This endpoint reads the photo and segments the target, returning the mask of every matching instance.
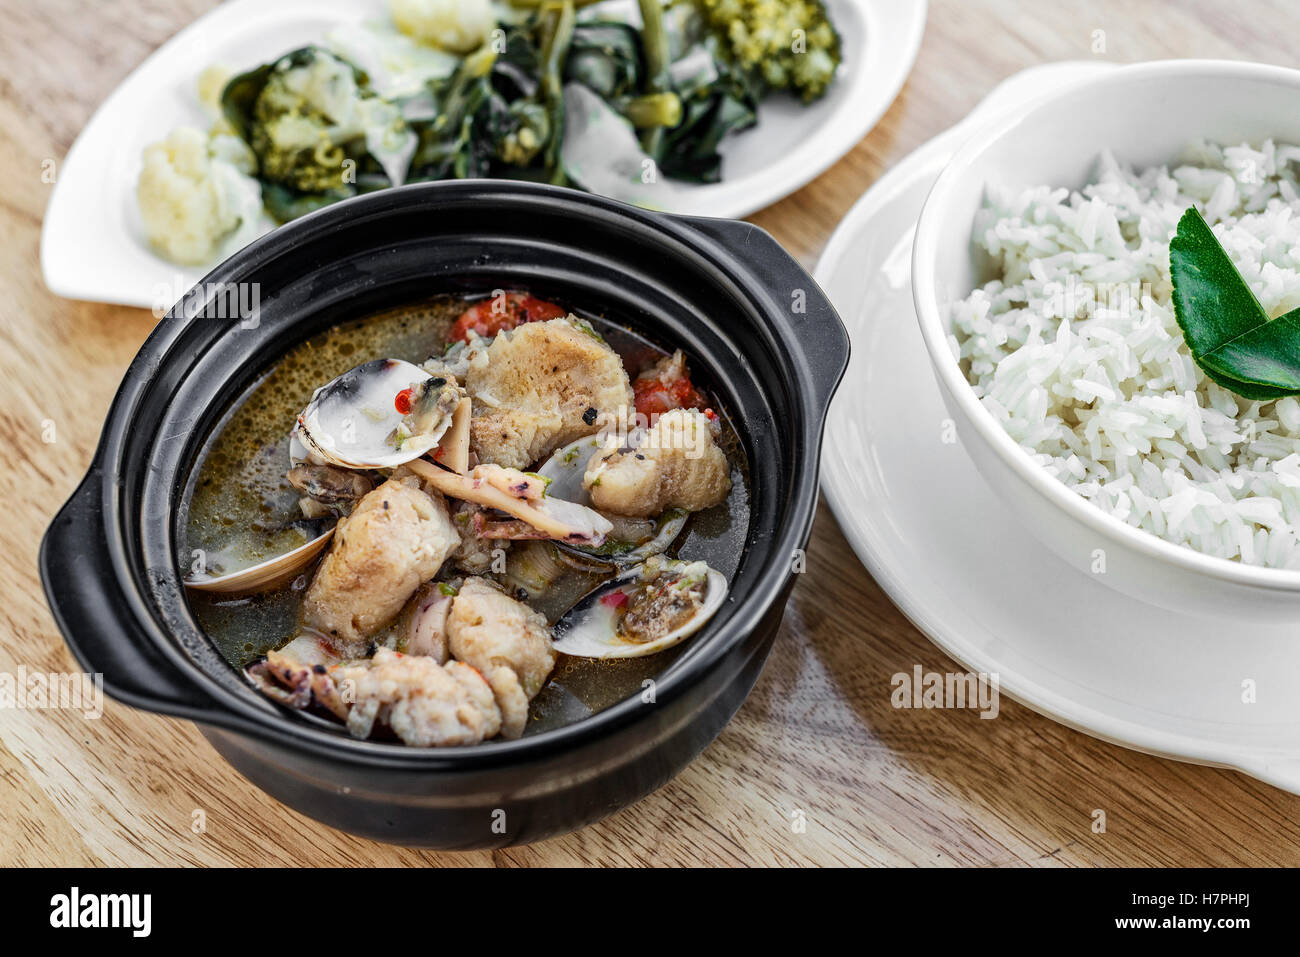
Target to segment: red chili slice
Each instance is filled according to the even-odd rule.
[[[411,413],[413,395],[414,391],[413,387],[409,387],[397,393],[394,403],[397,412],[403,415],[407,415]]]

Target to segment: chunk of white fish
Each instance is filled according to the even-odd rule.
[[[653,556],[664,553],[679,535],[690,517],[689,512],[670,510],[656,520],[626,518],[618,516],[604,515],[611,523],[605,545],[599,549],[576,545],[566,546],[573,550],[611,561],[621,566],[629,566],[640,563]],[[583,478],[591,458],[604,447],[604,436],[595,435],[582,438],[559,449],[538,469],[538,473],[550,481],[547,487],[548,500],[562,500],[593,511],[589,493],[583,484]],[[639,430],[632,433],[628,441],[633,444],[639,437]]]

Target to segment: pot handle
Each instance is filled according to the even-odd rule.
[[[106,566],[107,546],[103,530],[102,493],[103,473],[94,467],[49,525],[40,547],[39,568],[46,599],[56,623],[74,657],[87,673],[103,676],[103,688],[114,698],[139,709],[215,724],[230,725],[230,718],[153,648],[143,628],[135,622],[136,614],[116,587],[113,572]]]
[[[823,416],[847,366],[851,342],[844,325],[830,301],[810,274],[764,229],[749,222],[725,219],[679,216],[674,218],[718,243],[750,270],[765,281],[789,326],[792,341],[798,344],[811,369],[809,386]],[[797,312],[796,302],[803,308]]]

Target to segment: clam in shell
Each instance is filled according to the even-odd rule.
[[[352,469],[396,468],[433,450],[451,426],[455,412],[465,395],[455,380],[432,376],[412,363],[394,359],[377,359],[353,368],[318,389],[298,419],[290,449],[297,460],[315,461]]]
[[[552,627],[555,650],[573,656],[607,659],[639,657],[657,653],[677,644],[696,633],[713,617],[727,599],[728,585],[725,577],[702,562],[687,562],[656,557],[630,569],[586,595]]]

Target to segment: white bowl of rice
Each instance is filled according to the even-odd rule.
[[[990,122],[961,147],[936,181],[918,222],[913,251],[913,291],[922,333],[957,434],[984,477],[1037,536],[1072,564],[1124,593],[1172,609],[1257,621],[1300,620],[1300,398],[1253,403],[1215,384],[1193,361],[1171,306],[1168,243],[1187,207],[1197,206],[1270,317],[1300,307],[1300,70],[1225,61],[1165,61],[1119,68]]]

